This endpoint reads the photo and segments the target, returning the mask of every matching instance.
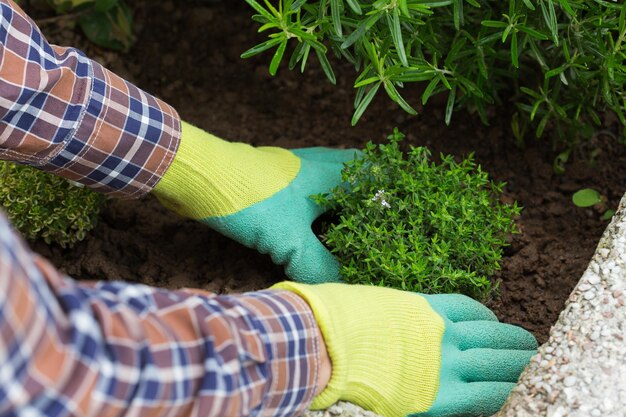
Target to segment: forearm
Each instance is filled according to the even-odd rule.
[[[180,118],[173,108],[112,73],[77,50],[50,45],[36,26],[12,0],[0,0],[0,103],[0,158],[31,165],[81,183],[102,192],[122,197],[138,197],[150,191],[166,171],[176,151],[180,137]]]
[[[301,298],[288,291],[268,291],[239,295],[219,296],[197,291],[169,291],[120,282],[103,282],[85,285],[59,275],[49,263],[34,256],[13,234],[3,218],[0,222],[0,313],[0,345],[8,347],[0,351],[0,414],[21,413],[33,408],[47,416],[60,407],[60,415],[159,415],[178,416],[273,415],[290,416],[300,414],[320,388],[320,350],[322,339],[309,307]]]

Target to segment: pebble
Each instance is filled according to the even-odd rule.
[[[576,384],[577,380],[577,379],[575,376],[571,375],[569,376],[568,376],[563,380],[563,384],[567,387],[571,387]]]
[[[601,280],[599,276],[600,275],[595,274],[594,275],[590,275],[588,279],[588,282],[593,285],[599,284]]]
[[[596,295],[595,291],[591,290],[590,290],[584,293],[584,299],[587,300],[592,300]]]
[[[581,292],[585,292],[594,287],[591,285],[587,283],[584,283],[580,285],[579,284],[578,288]]]

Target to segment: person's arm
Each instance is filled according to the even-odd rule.
[[[149,192],[160,179],[171,163],[180,139],[180,118],[172,107],[114,74],[76,49],[50,45],[32,20],[11,0],[0,0],[0,158],[34,166],[88,186],[98,191],[120,197],[139,197]]]
[[[217,296],[201,291],[170,291],[122,282],[81,283],[62,276],[45,260],[32,254],[0,215],[0,415],[63,416],[216,416],[296,416],[308,406],[315,393],[320,391],[320,355],[323,342],[311,310],[301,298],[289,291],[267,291],[236,295]]]

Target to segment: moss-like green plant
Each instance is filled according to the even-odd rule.
[[[46,173],[27,166],[22,166],[8,162],[0,161],[0,203],[12,224],[29,240],[41,238],[47,243],[56,243],[63,247],[70,247],[85,237],[87,232],[94,227],[100,210],[105,200],[103,196],[85,188],[75,186],[66,180]]]
[[[510,205],[499,203],[504,183],[492,182],[470,156],[458,164],[452,156],[441,155],[441,163],[437,164],[430,160],[430,153],[425,147],[411,147],[406,159],[398,144],[404,136],[396,129],[389,139],[389,143],[376,146],[370,142],[361,157],[346,164],[342,173],[344,187],[337,187],[327,194],[315,196],[316,201],[333,211],[339,221],[326,225],[321,238],[341,263],[341,276],[346,282],[386,286],[424,293],[447,293],[460,292],[481,300],[486,299],[496,288],[489,277],[497,270],[508,235],[517,231],[514,219],[521,211],[517,204]]]

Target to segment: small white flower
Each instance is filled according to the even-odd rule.
[[[380,202],[381,205],[386,208],[391,208],[391,206],[385,199],[385,191],[383,188],[382,190],[378,190],[375,195],[371,200],[372,201],[376,202]]]

